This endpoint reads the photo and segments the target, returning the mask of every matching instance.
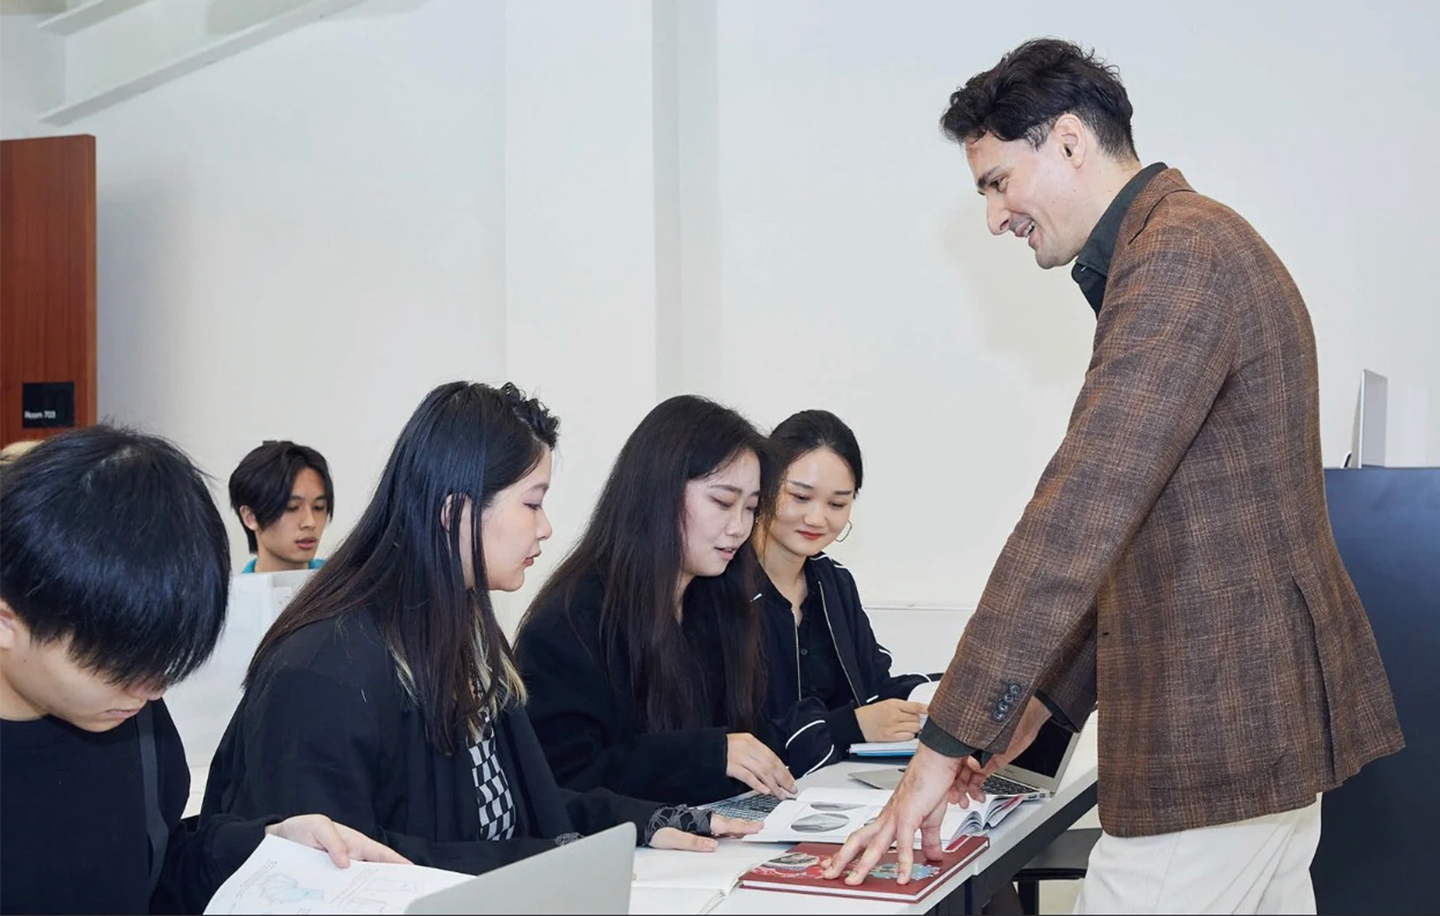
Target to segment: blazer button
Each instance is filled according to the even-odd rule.
[[[997,710],[997,711],[992,714],[992,719],[996,722],[1004,722],[1005,716],[1003,712]]]
[[[1015,697],[1019,695],[1020,691],[1020,685],[1012,682],[1007,689],[1007,695],[1011,697]]]

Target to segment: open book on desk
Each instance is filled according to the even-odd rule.
[[[814,787],[802,790],[797,798],[781,802],[766,819],[761,830],[742,839],[747,842],[814,842],[832,844],[842,844],[851,833],[878,817],[891,795],[888,791],[874,789]],[[940,828],[942,845],[949,848],[965,835],[980,833],[997,823],[1018,804],[1018,798],[987,798],[986,802],[965,808],[949,804]],[[913,844],[920,848],[918,833]]]

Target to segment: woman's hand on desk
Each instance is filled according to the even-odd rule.
[[[718,847],[717,837],[740,837],[757,832],[763,827],[763,821],[755,821],[724,817],[712,814],[709,819],[710,823],[710,836],[688,833],[674,827],[666,827],[656,831],[650,842],[651,848],[706,852],[712,852]]]
[[[292,817],[266,827],[264,832],[327,852],[336,866],[343,868],[349,866],[352,861],[383,862],[397,864],[412,864],[409,860],[377,841],[351,828],[333,821],[325,815],[311,814]]]
[[[916,737],[921,726],[921,718],[927,711],[927,704],[897,699],[889,699],[859,707],[855,710],[856,718],[866,742],[906,741]]]
[[[748,733],[732,733],[727,736],[726,775],[742,782],[758,792],[783,799],[794,797],[796,790],[795,780],[784,762],[767,746],[753,735]]]

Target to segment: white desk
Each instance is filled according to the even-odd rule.
[[[744,888],[735,888],[710,912],[720,914],[808,913],[823,914],[900,914],[977,912],[993,890],[1093,806],[1097,771],[1096,738],[1098,723],[1093,715],[1086,727],[1057,793],[1047,801],[1025,803],[991,832],[991,844],[983,854],[916,905],[848,897],[766,891]],[[847,773],[884,764],[880,762],[848,761],[825,768],[800,781],[800,786],[859,786]],[[776,852],[793,844],[742,844]],[[663,855],[695,855],[668,852]]]

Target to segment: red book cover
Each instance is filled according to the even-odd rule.
[[[840,850],[835,844],[802,843],[792,847],[782,854],[755,867],[740,877],[739,886],[748,888],[869,898],[908,902],[920,900],[984,851],[989,845],[988,837],[980,835],[960,836],[937,863],[929,861],[919,850],[915,851],[911,880],[905,885],[896,884],[897,852],[892,850],[884,855],[863,882],[855,886],[845,885],[843,877],[830,880],[824,879],[822,862]]]

